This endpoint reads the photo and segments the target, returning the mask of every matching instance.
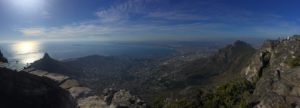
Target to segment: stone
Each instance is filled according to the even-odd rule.
[[[109,108],[103,100],[101,100],[101,98],[97,96],[91,96],[86,98],[80,99],[78,99],[78,106],[81,108]]]
[[[34,71],[29,72],[34,75],[36,75],[42,77],[47,74],[49,73],[47,71],[37,70],[36,70]]]
[[[80,86],[79,82],[78,81],[73,79],[71,79],[64,81],[60,86],[61,88],[68,89],[73,87],[77,87]]]
[[[57,82],[58,83],[60,83],[66,80],[67,79],[69,79],[69,77],[67,76],[55,73],[50,73],[46,74],[43,76],[51,79]]]
[[[72,96],[73,97],[76,99],[89,96],[90,94],[91,96],[91,89],[86,87],[73,87],[69,89],[68,90]]]

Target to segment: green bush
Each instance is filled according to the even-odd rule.
[[[241,81],[236,81],[228,83],[217,88],[214,92],[209,94],[204,97],[203,98],[201,104],[202,102],[203,107],[209,107],[216,108],[214,107],[231,108],[242,108],[246,107],[247,101],[254,89],[254,88],[252,85],[252,84],[245,80],[239,80]]]
[[[253,93],[254,87],[251,83],[244,79],[240,79],[240,80],[233,81],[225,84],[208,93],[204,94],[202,90],[199,90],[199,92],[194,92],[196,93],[192,96],[188,96],[180,98],[174,99],[167,99],[166,96],[159,95],[154,98],[153,100],[152,107],[155,108],[245,108],[247,104],[247,102],[252,93]]]
[[[194,94],[199,96],[197,96],[193,98],[184,98],[173,100],[168,100],[170,101],[164,103],[164,107],[163,108],[209,108],[245,108],[247,104],[247,101],[251,95],[254,89],[254,88],[251,83],[246,80],[242,79],[242,80],[233,81],[223,85],[210,92],[205,95]]]

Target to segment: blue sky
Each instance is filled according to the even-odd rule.
[[[125,41],[170,40],[206,40],[223,39],[268,38],[273,38],[281,36],[287,36],[295,34],[299,34],[300,27],[299,0],[207,0],[0,0],[0,37],[4,40],[30,40],[34,39],[43,40],[82,40]]]

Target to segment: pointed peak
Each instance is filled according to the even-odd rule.
[[[43,58],[46,59],[47,59],[51,58],[48,53],[45,53]]]
[[[246,45],[244,44],[248,45],[249,44],[245,42],[240,40],[238,40],[234,42],[234,45]]]

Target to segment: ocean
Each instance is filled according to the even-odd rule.
[[[91,55],[114,56],[121,56],[139,58],[150,58],[165,57],[174,54],[174,50],[170,48],[152,45],[146,44],[119,43],[99,42],[65,42],[61,41],[57,42],[49,42],[27,41],[17,41],[19,42],[4,43],[0,43],[0,49],[9,62],[8,67],[12,69],[19,70],[29,65],[35,61],[41,59],[46,51],[53,59],[61,60],[82,57]]]

